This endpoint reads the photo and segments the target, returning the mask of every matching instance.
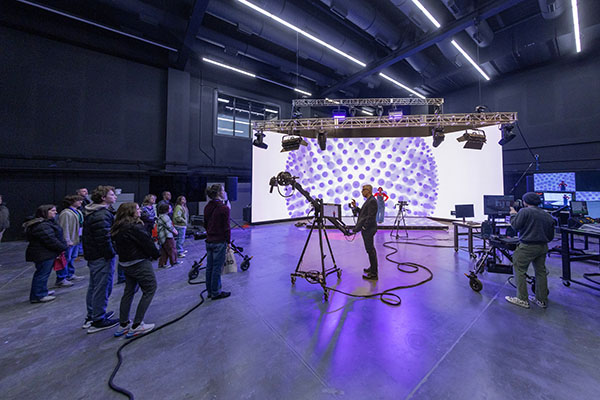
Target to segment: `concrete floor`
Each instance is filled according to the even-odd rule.
[[[138,399],[583,399],[597,398],[600,384],[600,292],[576,285],[565,288],[559,278],[560,257],[549,257],[550,308],[525,310],[506,303],[503,296],[516,292],[506,281],[507,275],[483,274],[484,289],[479,293],[472,292],[464,275],[472,265],[467,252],[400,244],[395,260],[417,262],[428,266],[434,271],[434,280],[416,288],[399,291],[402,301],[401,307],[390,307],[375,299],[353,299],[336,293],[324,304],[321,289],[302,280],[291,286],[289,273],[294,270],[308,231],[287,223],[234,230],[233,237],[253,258],[249,271],[224,276],[224,289],[233,293],[229,299],[207,302],[181,321],[133,343],[123,351],[125,360],[115,382],[133,392]],[[113,329],[89,335],[81,327],[85,315],[87,272],[84,261],[77,264],[78,273],[86,278],[71,288],[58,289],[56,302],[32,305],[27,301],[33,266],[23,261],[25,243],[0,243],[0,307],[2,350],[0,354],[0,385],[2,399],[118,399],[124,397],[108,389],[107,381],[116,362],[116,348],[126,340],[113,338]],[[339,233],[328,231],[336,258],[344,273],[340,282],[331,274],[329,284],[353,293],[368,293],[426,278],[426,273],[402,274],[385,261],[383,242],[389,239],[388,231],[380,231],[375,238],[380,260],[380,280],[374,284],[359,278],[368,260],[360,237],[350,243]],[[187,285],[186,277],[193,260],[204,255],[203,242],[187,241],[189,252],[184,264],[169,270],[157,270],[159,289],[144,320],[162,325],[199,302],[200,287]],[[452,230],[410,232],[411,239],[430,244],[452,245]],[[598,271],[598,263],[574,263],[574,276]],[[317,242],[310,246],[304,269],[317,268]],[[117,312],[123,287],[116,285],[108,307]]]

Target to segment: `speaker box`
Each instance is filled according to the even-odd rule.
[[[236,201],[237,199],[237,193],[238,177],[227,177],[225,181],[225,191],[227,192],[228,198],[231,201]]]

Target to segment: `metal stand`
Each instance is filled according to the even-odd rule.
[[[236,227],[241,229],[244,230],[245,230],[245,228],[237,223],[236,221],[231,218],[230,219],[230,223],[233,223],[234,224],[234,228]]]
[[[322,286],[324,293],[324,301],[328,301],[329,291],[326,287],[326,276],[337,272],[337,278],[341,279],[342,270],[337,265],[334,256],[326,231],[324,224],[324,219],[322,215],[322,207],[317,207],[315,210],[315,216],[309,234],[307,238],[295,271],[291,275],[291,283],[294,285],[298,277],[313,281],[320,284]],[[321,262],[321,271],[301,271],[300,268],[313,232],[315,228],[318,230],[319,238],[319,243]],[[325,268],[325,259],[326,255],[324,251],[323,242],[323,235],[324,237],[334,266],[330,268]],[[320,198],[318,201],[321,202]]]
[[[400,236],[399,232],[401,228],[401,223],[403,228],[405,232],[405,237],[408,238],[408,231],[406,226],[405,217],[405,213],[403,204],[400,203],[398,204],[399,208],[394,223],[394,225],[390,233],[390,237],[395,237],[397,240]],[[395,236],[394,232],[396,232]]]

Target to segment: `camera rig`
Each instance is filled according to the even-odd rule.
[[[276,175],[269,180],[270,190],[271,194],[274,188],[281,186],[290,186],[304,196],[314,209],[314,219],[295,270],[291,275],[291,283],[294,285],[298,277],[306,279],[310,282],[320,284],[324,291],[324,300],[327,301],[329,296],[329,291],[326,287],[326,276],[335,272],[340,280],[342,271],[337,265],[335,259],[326,231],[324,224],[325,219],[332,223],[336,228],[346,235],[352,234],[348,227],[338,218],[323,215],[323,200],[315,198],[297,182],[297,178],[287,171],[283,171]],[[300,270],[301,265],[313,232],[317,228],[319,235],[319,244],[321,260],[321,271],[316,270],[306,271]],[[333,265],[326,269],[325,262],[326,255],[324,251],[323,240],[324,236]]]

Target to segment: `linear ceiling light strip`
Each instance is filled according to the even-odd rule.
[[[16,0],[19,2],[25,4],[59,15],[100,28],[121,35],[137,40],[174,52],[178,52],[178,50],[174,48],[134,35],[101,24],[79,17],[42,5],[32,2],[24,0]]]
[[[252,3],[246,0],[237,0],[242,4],[262,14],[298,33],[338,54],[363,67],[366,67],[366,63],[357,59],[324,41],[288,22],[263,9]],[[425,98],[413,90],[393,79],[387,77],[386,79],[400,87],[420,97]]]
[[[433,16],[421,3],[419,0],[412,0],[412,1],[423,13],[433,24],[436,28],[440,28],[442,26],[441,25]]]
[[[576,51],[578,53],[582,51],[580,33],[579,21],[578,10],[578,0],[571,0],[573,19],[574,33],[575,37]]]

